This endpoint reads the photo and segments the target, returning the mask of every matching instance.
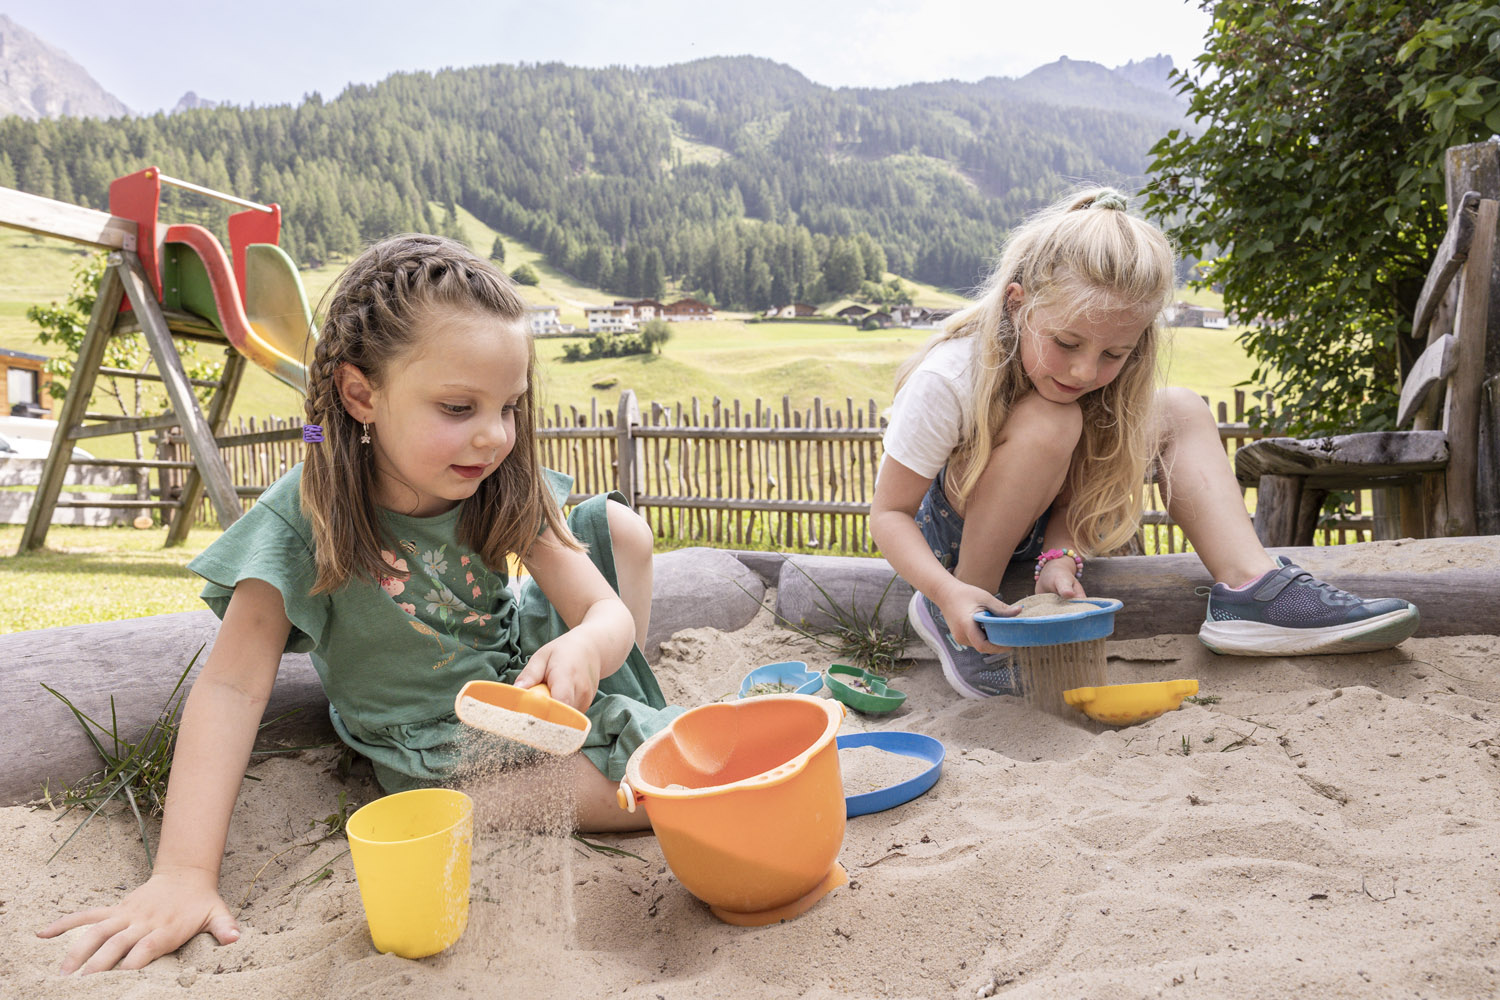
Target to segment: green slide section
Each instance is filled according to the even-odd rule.
[[[305,391],[306,375],[304,364],[311,361],[315,337],[311,310],[296,265],[280,247],[272,244],[250,244],[246,249],[246,269],[244,312],[255,335],[238,349],[250,359],[280,380],[301,392]]]

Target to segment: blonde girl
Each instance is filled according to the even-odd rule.
[[[331,721],[343,741],[369,759],[387,792],[443,782],[459,762],[455,694],[469,679],[548,683],[553,696],[587,712],[594,726],[583,752],[569,761],[579,825],[587,829],[622,828],[644,822],[614,805],[614,789],[631,750],[673,717],[641,653],[651,602],[651,532],[624,504],[593,497],[560,516],[572,480],[540,467],[535,450],[535,360],[521,300],[508,280],[461,244],[436,237],[407,234],[370,247],[347,269],[330,301],[309,374],[306,421],[321,428],[323,440],[189,567],[207,580],[202,596],[224,622],[182,715],[156,864],[148,881],[117,904],[64,917],[41,932],[47,938],[87,924],[67,952],[62,971],[141,967],[205,929],[226,945],[240,933],[217,888],[230,814],[283,652],[308,651],[329,698]],[[506,575],[509,555],[519,555],[531,579],[513,590]]]
[[[1085,191],[1037,213],[1011,235],[976,304],[960,313],[901,369],[871,513],[871,533],[894,568],[917,590],[908,609],[911,626],[938,657],[947,679],[961,696],[977,698],[1016,691],[1009,652],[987,642],[973,615],[1012,613],[997,591],[1010,560],[1035,561],[1035,592],[1082,598],[1085,559],[1118,548],[1134,534],[1143,508],[1148,469],[1160,472],[1169,509],[1215,580],[1200,638],[1218,653],[1285,655],[1385,648],[1410,636],[1418,624],[1416,607],[1399,599],[1363,600],[1320,581],[1263,548],[1253,530],[1208,408],[1191,390],[1156,388],[1162,312],[1173,291],[1173,251],[1159,230],[1128,213],[1124,196],[1108,188]]]

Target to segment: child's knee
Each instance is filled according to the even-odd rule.
[[[1207,402],[1198,394],[1189,388],[1181,387],[1168,387],[1158,390],[1156,398],[1157,404],[1166,425],[1172,428],[1193,424],[1215,423],[1214,417]]]
[[[650,557],[654,546],[654,534],[649,524],[638,514],[622,503],[611,502],[606,505],[612,546],[618,561],[621,556],[628,558]]]
[[[1081,407],[1075,403],[1060,404],[1049,401],[1037,394],[1032,394],[1020,400],[1008,416],[1002,431],[1001,444],[995,449],[1018,449],[1028,455],[1061,461],[1065,464],[1069,461],[1082,436],[1083,416]]]

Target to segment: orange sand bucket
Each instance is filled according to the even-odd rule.
[[[760,926],[799,915],[849,878],[836,860],[845,833],[846,809],[835,739],[844,710],[837,702],[803,695],[782,694],[704,706],[685,713],[639,747],[630,758],[618,794],[623,809],[642,803],[667,861],[679,881],[723,921],[744,926]]]

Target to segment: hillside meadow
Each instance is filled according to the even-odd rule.
[[[815,398],[841,405],[846,396],[861,404],[872,398],[881,406],[889,404],[896,368],[931,335],[931,331],[897,328],[867,331],[833,322],[761,321],[746,313],[724,312],[716,321],[673,323],[671,337],[660,354],[574,362],[561,362],[563,348],[572,338],[541,338],[537,343],[544,406],[615,407],[622,389],[633,389],[644,404],[737,399],[750,406],[757,397],[779,407],[782,395],[790,396],[794,406],[805,407]],[[30,306],[64,300],[72,272],[87,252],[67,242],[0,230],[0,348],[52,355],[57,349],[37,342],[35,326],[24,315]],[[1165,367],[1171,384],[1187,385],[1214,400],[1232,398],[1234,385],[1249,376],[1253,366],[1236,340],[1238,328],[1223,330],[1185,329],[1173,331]],[[462,209],[459,214],[468,243],[486,254],[498,234],[505,241],[505,271],[527,263],[539,274],[539,285],[521,289],[528,303],[558,305],[562,321],[585,330],[584,307],[612,301],[615,296],[583,284],[549,264],[535,248],[491,229]],[[300,417],[303,408],[296,393],[253,365],[247,370],[231,416],[261,420],[267,416]],[[316,310],[346,262],[342,260],[301,272],[306,294]],[[907,281],[916,303],[935,308],[962,306],[967,299],[952,292]],[[95,439],[88,449],[103,457],[124,457],[131,452],[128,437]],[[851,300],[844,299],[818,304],[823,312],[833,313]],[[1211,293],[1183,293],[1194,301],[1214,301]],[[96,398],[98,409],[113,405]],[[682,294],[669,287],[668,298]]]

